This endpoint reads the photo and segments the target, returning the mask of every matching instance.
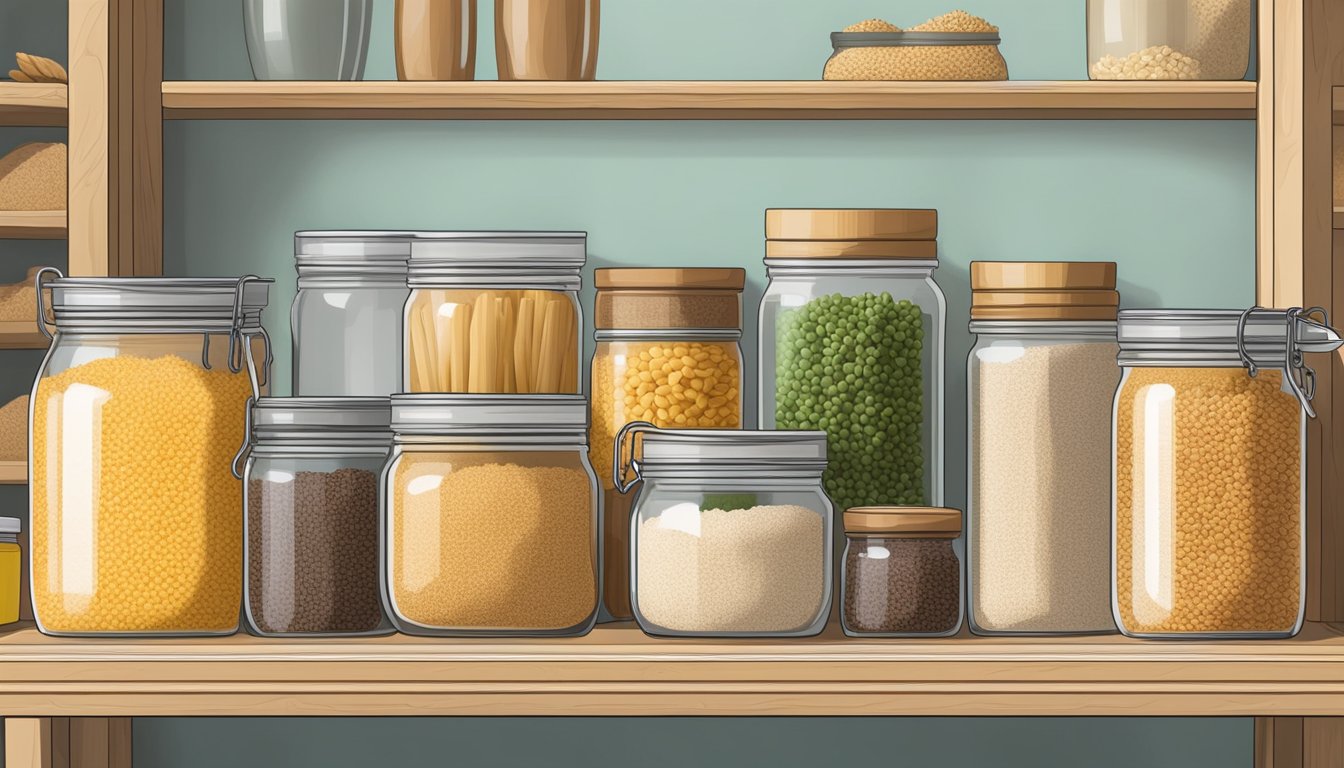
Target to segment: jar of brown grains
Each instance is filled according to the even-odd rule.
[[[847,635],[898,637],[955,635],[960,628],[964,611],[962,580],[962,513],[956,509],[916,507],[860,507],[847,510],[843,515],[846,541],[842,578],[842,628]]]
[[[1304,437],[1315,375],[1303,360],[1304,353],[1332,352],[1342,344],[1321,310],[1253,310],[1121,311],[1118,336],[1123,377],[1114,402],[1114,609],[1121,632],[1134,637],[1290,637],[1300,629],[1305,612]]]

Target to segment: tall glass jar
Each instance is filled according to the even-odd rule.
[[[1114,632],[1110,606],[1110,406],[1121,374],[1116,359],[1116,264],[1108,262],[974,262],[971,267],[972,302],[970,330],[977,337],[968,359],[968,536],[970,627],[976,634],[1074,634]]]
[[[1253,34],[1253,0],[1087,0],[1088,71],[1092,80],[1241,80],[1247,75]]]
[[[294,396],[385,397],[401,390],[402,352],[402,318],[407,297],[406,265],[410,252],[410,232],[309,231],[295,234],[295,259],[299,282],[291,313],[293,340],[293,392]]]
[[[824,487],[840,508],[887,505],[941,506],[944,492],[943,402],[946,302],[932,274],[936,268],[936,211],[880,210],[772,210],[767,212],[767,287],[760,306],[760,365],[759,424],[762,429],[821,429],[827,433],[831,450]]]
[[[243,528],[241,486],[230,467],[244,439],[247,407],[267,389],[271,347],[260,322],[271,281],[258,279],[65,278],[43,281],[50,268],[37,275],[39,308],[45,291],[51,290],[55,337],[37,377],[31,399],[29,489],[32,513],[31,590],[39,629],[58,635],[225,635],[237,631],[242,591]]]
[[[604,533],[604,606],[612,620],[630,620],[628,541],[632,496],[615,491],[610,461],[617,432],[628,423],[641,420],[666,428],[741,428],[742,420],[741,294],[746,280],[744,269],[699,269],[599,269],[594,273],[597,293],[595,305],[596,349],[592,364],[590,457],[603,487]]]
[[[443,232],[417,234],[412,244],[408,280],[411,291],[405,307],[404,391],[410,393],[495,394],[580,394],[580,367],[582,318],[578,298],[582,268],[586,259],[586,234],[580,233]]]
[[[1114,612],[1121,631],[1133,637],[1289,637],[1302,627],[1305,601],[1305,428],[1315,376],[1303,361],[1303,353],[1333,351],[1341,345],[1339,336],[1327,326],[1323,311],[1253,309],[1246,311],[1121,311],[1118,336],[1123,379],[1114,401]]]
[[[810,636],[819,633],[827,622],[832,594],[833,506],[820,485],[826,462],[826,437],[820,432],[709,430],[660,430],[645,422],[627,425],[618,437],[614,459],[619,490],[627,492],[642,479],[631,522],[631,599],[634,616],[645,633],[668,636]],[[627,438],[635,448],[627,467],[622,455]]]
[[[596,480],[587,456],[587,402],[582,396],[444,396],[407,394],[392,397],[394,446],[383,476],[384,529],[382,559],[385,605],[397,630],[412,635],[510,635],[573,636],[586,634],[595,623],[599,603],[598,504]]]
[[[392,630],[381,608],[379,568],[379,477],[391,446],[390,410],[387,398],[261,398],[251,411],[252,440],[244,478],[246,555],[243,567],[247,594],[243,609],[249,632],[261,636],[357,636],[386,634]]]

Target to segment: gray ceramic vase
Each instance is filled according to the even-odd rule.
[[[256,80],[360,80],[363,76],[367,55],[373,0],[243,0],[247,48]]]

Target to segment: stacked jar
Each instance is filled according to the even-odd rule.
[[[1123,377],[1114,405],[1114,610],[1121,632],[1134,637],[1290,637],[1301,628],[1305,607],[1305,431],[1315,374],[1304,362],[1304,353],[1332,352],[1341,346],[1340,336],[1329,327],[1323,311],[1253,309],[1244,312],[1211,310],[1121,311],[1118,336]]]
[[[591,457],[604,491],[604,605],[612,619],[632,618],[629,599],[630,496],[616,491],[610,465],[616,435],[628,423],[642,421],[664,428],[740,428],[742,424],[741,294],[746,280],[743,269],[596,269],[595,338],[597,345],[593,361],[590,395],[592,400]]]
[[[959,539],[962,528],[961,511],[953,509],[910,507],[863,507],[844,511],[846,545],[842,575],[842,626],[846,635],[900,637],[953,635],[960,629],[963,614],[962,561]]]
[[[882,505],[941,505],[943,494],[943,351],[946,304],[932,273],[937,267],[937,212],[930,210],[769,210],[766,216],[766,266],[770,281],[760,306],[760,426],[764,429],[819,429],[827,433],[830,453],[825,480],[826,491],[839,508]]]
[[[970,329],[977,339],[968,359],[968,512],[970,629],[978,634],[1068,634],[1114,632],[1109,594],[1110,403],[1121,375],[1116,360],[1116,264],[1108,262],[976,262],[971,265],[972,307]]]

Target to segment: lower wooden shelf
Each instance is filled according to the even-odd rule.
[[[1344,229],[1344,206],[1337,206],[1333,208],[1333,228],[1337,230]]]
[[[1031,716],[1112,715],[1344,716],[1344,636],[1324,625],[1308,625],[1299,637],[1287,641],[1147,642],[1114,637],[860,641],[843,637],[835,627],[819,638],[792,640],[673,640],[649,638],[630,625],[602,625],[585,638],[446,640],[398,636],[360,640],[284,641],[238,636],[215,639],[81,639],[44,637],[27,625],[0,636],[0,714],[12,716],[553,715],[1008,715]]]
[[[56,211],[0,211],[0,238],[21,239],[63,239],[67,237],[67,213],[61,209]]]
[[[27,484],[27,461],[0,460],[0,484]]]
[[[31,322],[23,321],[0,321],[0,349],[46,349],[49,345],[49,340],[39,331],[35,321]]]

